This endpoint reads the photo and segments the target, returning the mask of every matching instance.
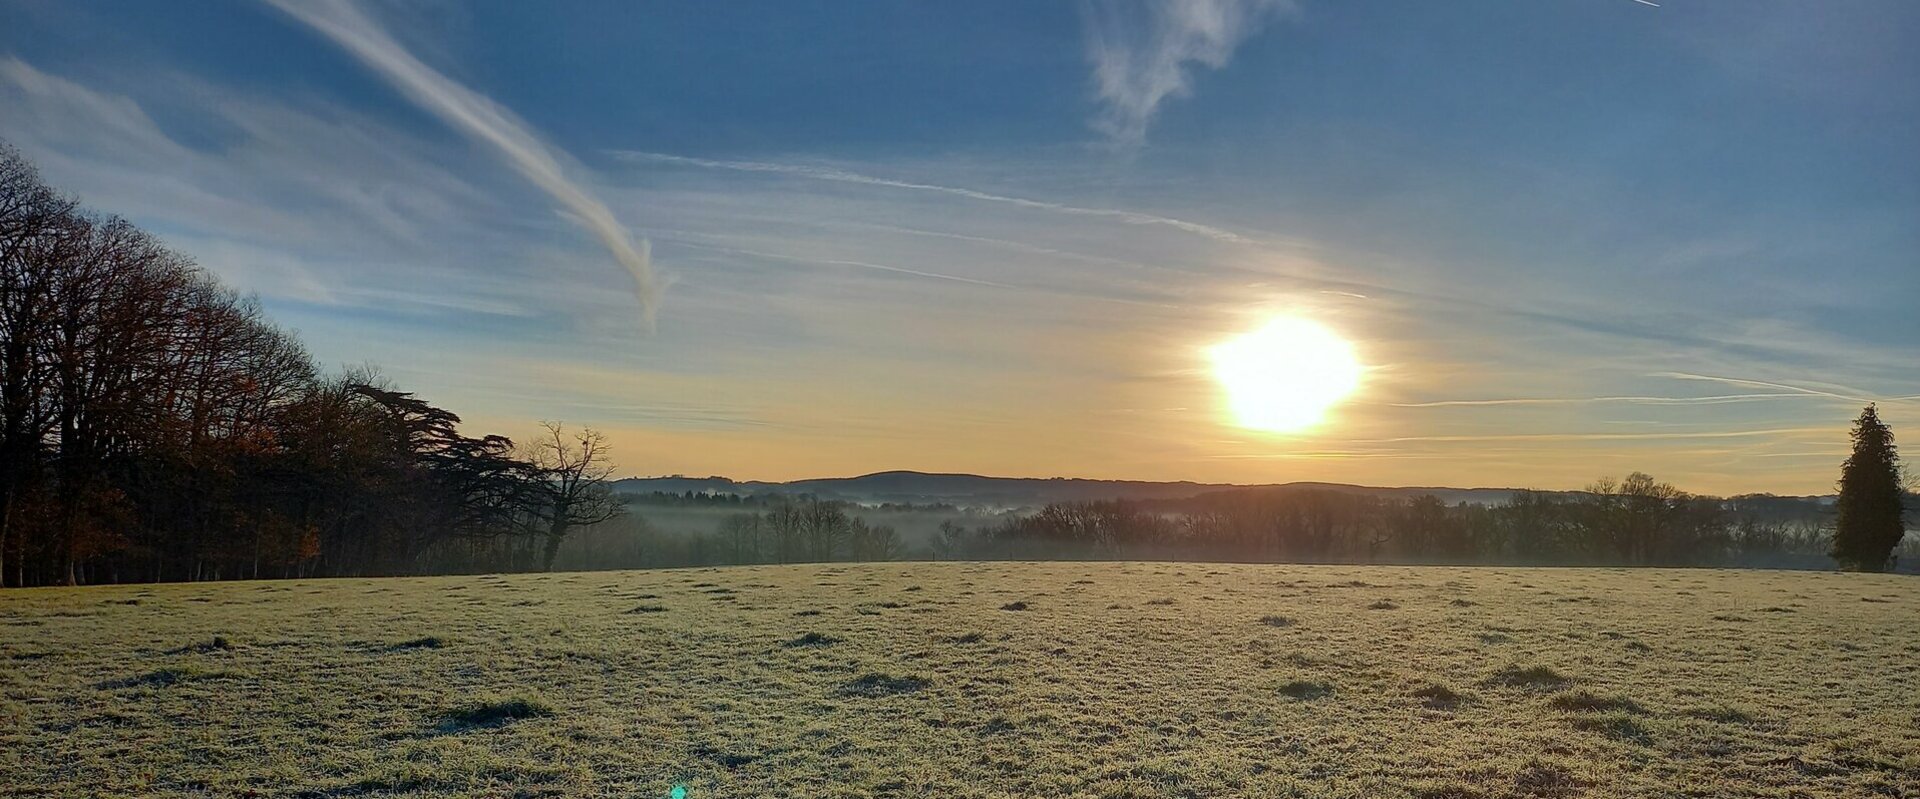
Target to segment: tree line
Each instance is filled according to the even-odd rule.
[[[905,553],[893,527],[874,524],[851,514],[848,503],[801,497],[778,499],[766,512],[734,514],[723,520],[711,546],[730,563],[781,563],[843,560],[860,561],[893,560]]]
[[[621,512],[606,490],[605,438],[551,423],[540,440],[522,447],[499,435],[462,435],[458,416],[397,388],[369,368],[324,374],[298,340],[266,318],[261,307],[123,219],[96,213],[45,185],[19,153],[0,141],[0,586],[319,575],[401,574],[460,568],[538,567],[549,563],[568,532]]]
[[[936,546],[943,556],[1024,558],[1073,557],[1172,559],[1193,558],[1259,562],[1345,562],[1661,566],[1785,562],[1781,555],[1823,555],[1828,540],[1821,512],[1814,503],[1763,497],[1724,499],[1691,495],[1637,472],[1621,481],[1603,480],[1584,492],[1564,494],[1521,491],[1505,502],[1491,505],[1447,504],[1431,495],[1402,499],[1317,488],[1248,489],[1210,493],[1179,500],[1117,500],[1053,504],[1027,515],[980,527],[949,526]]]
[[[1693,495],[1639,472],[1621,480],[1600,480],[1581,492],[1520,492],[1497,504],[1448,504],[1431,495],[1405,499],[1324,488],[1284,487],[1213,492],[1190,498],[1059,502],[1034,510],[988,514],[947,507],[943,513],[921,508],[932,531],[910,537],[856,517],[874,508],[807,496],[765,495],[712,502],[704,508],[765,507],[765,511],[689,515],[669,513],[666,505],[635,505],[626,520],[571,539],[563,561],[568,569],[641,568],[903,559],[1110,559],[1296,562],[1819,568],[1873,569],[1920,563],[1920,541],[1880,531],[1875,553],[1850,557],[1840,504],[1809,497],[1746,495],[1727,498]]]
[[[1621,480],[1602,479],[1579,493],[1518,492],[1506,503],[1449,505],[1430,495],[1404,500],[1326,489],[1275,488],[1214,492],[1186,499],[1060,503],[985,527],[945,526],[933,548],[941,557],[1182,559],[1193,558],[1264,562],[1366,562],[1644,566],[1805,566],[1831,564],[1850,570],[1893,570],[1904,553],[1910,564],[1920,559],[1920,542],[1907,537],[1903,512],[1910,495],[1903,487],[1892,435],[1870,405],[1854,425],[1855,450],[1844,466],[1838,498],[1831,507],[1816,499],[1750,495],[1727,499],[1691,494],[1638,471]]]
[[[1336,489],[1287,486],[1210,492],[1189,498],[1061,502],[976,525],[944,520],[929,541],[901,542],[887,529],[875,540],[865,524],[848,525],[847,505],[808,498],[771,497],[754,500],[772,505],[766,513],[730,515],[714,533],[660,537],[678,566],[885,558],[893,554],[936,559],[1187,559],[1265,562],[1350,562],[1646,566],[1824,567],[1877,571],[1920,562],[1920,541],[1907,537],[1904,509],[1911,504],[1892,432],[1870,404],[1856,420],[1836,499],[1744,495],[1727,498],[1691,494],[1638,471],[1621,480],[1603,478],[1579,492],[1518,492],[1502,504],[1448,504],[1430,494],[1405,500]]]

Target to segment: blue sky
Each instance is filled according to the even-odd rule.
[[[543,417],[596,425],[613,433],[624,471],[790,478],[898,468],[1128,478],[1568,487],[1639,468],[1695,491],[1816,492],[1830,487],[1851,416],[1872,399],[1895,428],[1920,417],[1920,120],[1920,6],[1903,2],[1515,2],[825,3],[70,3],[0,0],[0,134],[39,164],[48,181],[153,230],[265,304],[329,365],[369,363],[486,429],[519,434]],[[1313,317],[1351,339],[1369,368],[1362,389],[1311,432],[1277,437],[1233,428],[1200,352],[1274,313]]]

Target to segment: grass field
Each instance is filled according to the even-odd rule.
[[[952,563],[801,566],[435,578],[166,585],[0,592],[0,793],[8,796],[227,795],[299,796],[424,795],[666,797],[675,784],[703,797],[1720,796],[1920,796],[1920,583],[1909,577],[1746,571],[1339,567],[1134,563]]]

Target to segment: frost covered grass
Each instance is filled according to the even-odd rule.
[[[1920,584],[1910,577],[1747,571],[1295,566],[1152,563],[920,563],[12,590],[0,596],[0,796],[345,796],[430,795],[663,797],[678,784],[693,798],[760,796],[1156,797],[1273,796],[1392,797],[1911,796],[1920,790]]]

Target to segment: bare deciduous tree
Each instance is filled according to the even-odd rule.
[[[533,511],[544,536],[542,568],[550,571],[566,536],[575,528],[599,524],[622,514],[625,506],[612,494],[609,482],[613,468],[608,461],[610,451],[604,435],[588,427],[570,433],[561,422],[542,422],[544,433],[529,449],[525,457],[535,470],[544,495]]]

